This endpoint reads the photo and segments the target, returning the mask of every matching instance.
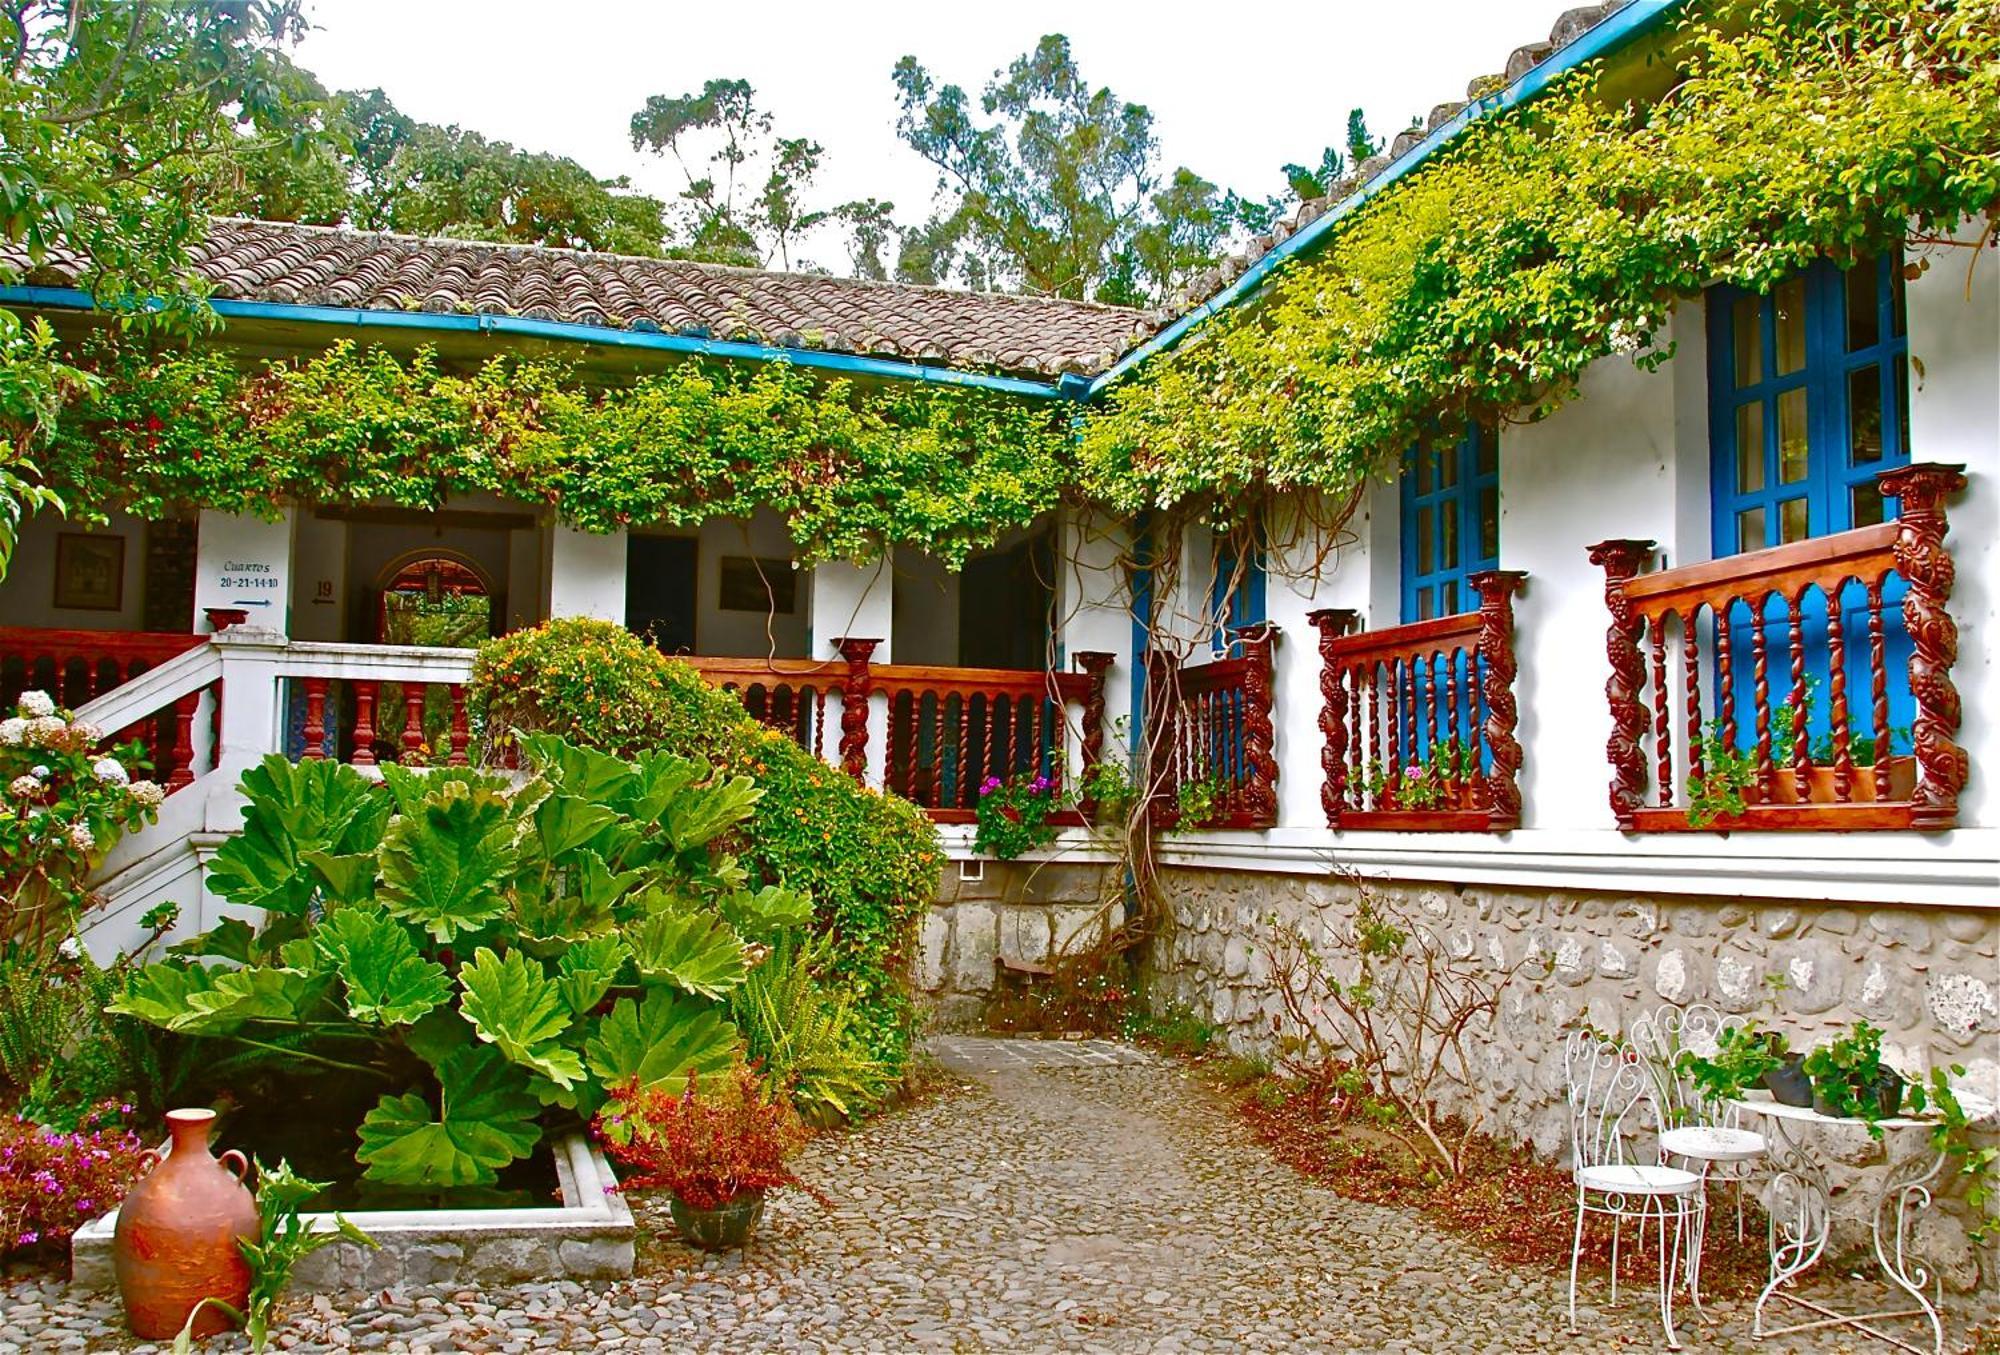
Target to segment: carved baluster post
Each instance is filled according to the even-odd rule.
[[[1275,824],[1278,808],[1276,786],[1279,770],[1274,753],[1275,733],[1273,718],[1273,652],[1280,631],[1270,622],[1240,628],[1234,633],[1241,638],[1246,662],[1243,687],[1242,808],[1259,827]]]
[[[404,692],[405,721],[401,732],[399,762],[406,766],[413,765],[425,741],[425,733],[423,727],[424,709],[428,692],[428,683],[407,682],[403,684]]]
[[[1606,570],[1605,597],[1610,620],[1606,638],[1610,675],[1605,686],[1613,729],[1607,743],[1607,755],[1612,771],[1608,800],[1620,830],[1630,830],[1635,826],[1635,812],[1644,805],[1646,767],[1641,742],[1646,730],[1646,714],[1641,698],[1647,676],[1639,645],[1642,627],[1624,587],[1651,558],[1655,543],[1649,540],[1610,539],[1589,547],[1590,561]]]
[[[355,722],[353,730],[353,752],[350,763],[359,766],[375,765],[377,759],[374,751],[375,733],[373,721],[378,684],[371,680],[357,680],[352,685],[355,697]]]
[[[1171,654],[1149,650],[1145,656],[1146,686],[1144,741],[1148,811],[1156,828],[1172,829],[1179,823],[1178,774],[1179,663]]]
[[[172,744],[168,759],[169,773],[164,788],[170,793],[190,784],[194,780],[193,763],[192,728],[200,699],[200,692],[192,692],[174,702]]]
[[[1944,501],[1967,485],[1962,465],[1919,463],[1885,472],[1876,479],[1882,495],[1899,500],[1899,532],[1893,548],[1896,567],[1908,585],[1902,605],[1904,626],[1913,643],[1908,677],[1917,712],[1912,727],[1917,776],[1913,797],[1913,827],[1929,831],[1946,829],[1955,824],[1958,796],[1969,775],[1969,755],[1954,739],[1961,723],[1961,703],[1951,675],[1958,648],[1957,628],[1947,608],[1955,582],[1955,565],[1943,542],[1948,527]],[[1877,778],[1883,780],[1882,763],[1887,747],[1877,747]]]
[[[1477,646],[1486,719],[1483,732],[1487,766],[1485,778],[1489,830],[1507,831],[1519,825],[1522,803],[1517,777],[1524,757],[1516,735],[1518,711],[1514,690],[1516,666],[1513,650],[1513,597],[1527,578],[1523,571],[1494,570],[1476,573],[1467,580],[1479,597],[1481,621]]]
[[[1319,682],[1322,704],[1318,725],[1322,735],[1321,761],[1323,778],[1320,797],[1328,828],[1338,830],[1347,795],[1349,724],[1348,694],[1337,658],[1337,640],[1359,624],[1359,612],[1353,608],[1311,610],[1306,619],[1318,630],[1321,667]]]
[[[466,710],[466,689],[463,684],[453,683],[448,686],[451,704],[449,766],[468,766],[469,731]]]
[[[305,696],[305,713],[303,729],[304,750],[302,754],[303,760],[322,760],[325,756],[325,708],[329,679],[308,677],[303,680]]]
[[[841,637],[834,642],[848,667],[842,689],[841,734],[839,748],[842,769],[858,782],[865,781],[867,772],[870,705],[873,691],[870,657],[881,642],[878,638]]]
[[[1088,676],[1082,720],[1080,757],[1081,790],[1087,792],[1079,802],[1079,809],[1086,822],[1095,822],[1097,805],[1087,793],[1093,781],[1093,774],[1102,762],[1104,743],[1107,672],[1116,657],[1109,651],[1078,651],[1071,656],[1076,667]],[[1055,765],[1061,766],[1063,751],[1059,748],[1054,753]]]

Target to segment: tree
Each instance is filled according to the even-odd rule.
[[[1287,163],[1282,168],[1291,196],[1300,201],[1308,201],[1326,196],[1344,173],[1345,163],[1339,150],[1333,147],[1324,147],[1318,165],[1313,167]]]
[[[3,0],[0,10],[0,233],[35,267],[58,250],[82,258],[79,282],[126,325],[187,330],[214,322],[187,268],[188,256],[236,163],[262,148],[309,154],[313,128],[300,114],[313,89],[281,51],[303,30],[300,0],[132,0],[106,5],[82,0]],[[22,509],[64,508],[42,485],[30,458],[37,437],[89,378],[60,362],[46,324],[24,325],[10,312],[0,311],[0,577],[5,577]],[[0,279],[15,281],[16,271],[0,263]]]
[[[660,255],[667,239],[666,204],[633,191],[628,178],[601,179],[570,158],[522,150],[459,127],[421,123],[400,112],[380,89],[320,95],[322,138],[305,157],[259,151],[245,165],[233,210],[262,219],[355,226],[414,234],[647,255]]]
[[[680,243],[669,252],[674,256],[751,267],[809,268],[814,265],[794,255],[803,238],[822,225],[845,223],[853,234],[849,253],[862,276],[881,276],[880,251],[893,229],[891,204],[870,199],[823,207],[808,206],[807,198],[824,158],[824,147],[809,139],[778,136],[772,115],[758,107],[754,86],[742,79],[710,79],[699,94],[651,96],[631,120],[632,147],[674,158],[686,183],[679,197]]]
[[[1347,121],[1347,155],[1350,162],[1357,167],[1380,152],[1382,142],[1370,136],[1367,129],[1363,110],[1359,108],[1350,109]]]
[[[1265,210],[1181,167],[1162,175],[1150,109],[1086,83],[1064,37],[1052,34],[993,78],[981,95],[980,110],[992,121],[982,125],[964,88],[938,84],[913,55],[898,61],[892,76],[900,100],[898,135],[939,170],[940,211],[905,235],[897,274],[905,280],[1014,288],[1038,294],[1132,304],[1158,302],[1213,258],[1221,242]]]

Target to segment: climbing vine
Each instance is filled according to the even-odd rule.
[[[288,502],[377,503],[432,510],[454,494],[483,491],[553,507],[570,525],[596,532],[653,523],[682,526],[771,508],[787,518],[801,561],[873,555],[884,545],[917,544],[952,562],[1055,507],[1076,477],[1067,410],[981,391],[892,383],[871,387],[816,379],[784,363],[764,364],[752,370],[688,363],[609,388],[588,386],[562,363],[502,357],[461,375],[424,350],[408,357],[340,342],[321,354],[245,371],[222,349],[155,351],[101,341],[78,358],[101,379],[66,411],[38,457],[49,483],[70,502],[99,512],[117,506],[146,517],[181,505],[272,515]]]
[[[1655,363],[1670,355],[1657,336],[1675,302],[1718,280],[1760,291],[1817,257],[1851,258],[1901,245],[1911,229],[1947,228],[2000,199],[2000,5],[1991,0],[1762,0],[1748,7],[1702,6],[1672,43],[1679,78],[1659,72],[1660,97],[1622,104],[1602,97],[1597,66],[1578,72],[1538,102],[1475,122],[1447,155],[1359,210],[1310,263],[1287,270],[1259,305],[1235,307],[1170,356],[1152,361],[1084,425],[1081,471],[1086,492],[1125,513],[1185,504],[1218,520],[1273,492],[1343,488],[1389,468],[1426,427],[1492,411],[1532,419],[1557,407],[1589,364],[1618,351]]]

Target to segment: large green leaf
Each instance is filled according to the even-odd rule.
[[[687,787],[674,796],[665,807],[659,821],[677,853],[704,846],[748,817],[763,793],[748,776],[738,776],[707,785]]]
[[[713,915],[687,911],[661,910],[626,926],[624,933],[642,981],[671,983],[691,993],[719,998],[742,982],[746,971],[745,948],[740,936]]]
[[[283,966],[201,966],[162,962],[138,968],[127,980],[124,992],[106,1008],[175,1032],[191,1034],[226,1034],[251,1021],[297,1022],[309,1016],[329,988],[332,976]]]
[[[581,1017],[592,1011],[604,998],[630,956],[630,949],[619,935],[609,934],[590,938],[568,946],[559,959],[556,983],[565,1004],[573,1015]]]
[[[528,734],[520,736],[520,743],[530,763],[565,793],[589,802],[614,804],[631,793],[638,774],[632,765],[602,752],[568,743],[556,736]]]
[[[455,782],[444,785],[411,814],[398,816],[390,824],[380,853],[382,877],[377,896],[391,914],[425,928],[438,942],[447,943],[462,932],[473,930],[501,915],[507,905],[502,886],[519,863],[518,826],[509,818],[507,800],[495,790]]]
[[[345,854],[372,850],[394,805],[352,767],[326,759],[293,763],[274,753],[244,774],[241,787],[247,799],[243,830],[220,845],[206,877],[210,888],[233,903],[296,915],[305,913],[320,882],[306,861],[307,852]]]
[[[376,909],[352,905],[330,913],[314,931],[313,942],[324,958],[338,973],[346,989],[346,1011],[354,1020],[383,1025],[408,1025],[451,998],[450,977],[445,967],[423,957],[406,926]]]
[[[373,898],[377,881],[378,862],[372,849],[366,852],[337,854],[320,851],[301,852],[301,858],[312,870],[320,884],[328,901],[342,905],[365,903]]]
[[[585,1047],[590,1069],[608,1089],[634,1080],[647,1087],[681,1082],[690,1071],[702,1074],[723,1071],[733,1064],[739,1048],[738,1032],[717,1007],[705,1001],[656,988],[638,999],[620,998]]]
[[[769,943],[781,932],[804,929],[810,925],[814,913],[810,894],[768,884],[756,891],[740,890],[725,894],[720,901],[721,914],[743,935],[753,940]]]
[[[636,820],[649,824],[660,822],[687,789],[711,771],[706,764],[670,753],[654,751],[641,753],[634,764],[638,779],[629,798],[620,808]]]
[[[567,793],[558,792],[545,799],[535,815],[535,826],[542,856],[547,860],[556,861],[591,842],[621,818],[611,809]]]
[[[395,803],[395,812],[406,815],[413,814],[427,800],[438,796],[446,785],[452,784],[504,793],[512,790],[512,782],[506,774],[484,772],[468,766],[407,769],[395,763],[384,763],[379,767],[384,786]]]
[[[571,1022],[558,985],[547,977],[540,964],[516,949],[503,958],[484,946],[457,973],[464,992],[460,1012],[482,1039],[495,1045],[512,1062],[538,1073],[564,1089],[574,1086],[584,1074],[578,1053],[557,1043]]]
[[[168,955],[224,959],[240,964],[258,964],[270,961],[285,943],[303,936],[309,921],[302,916],[275,915],[268,918],[260,931],[241,919],[226,918],[211,930],[166,948]]]
[[[107,1005],[106,1011],[135,1018],[168,1030],[179,1030],[203,1017],[190,1001],[194,994],[212,992],[216,976],[226,971],[220,966],[204,966],[162,961],[143,966],[131,972],[120,995]]]
[[[366,1178],[391,1185],[434,1189],[493,1184],[499,1169],[530,1152],[542,1134],[537,1120],[542,1106],[528,1089],[527,1074],[511,1066],[493,1045],[474,1044],[449,1055],[437,1069],[442,1093],[436,1113],[420,1093],[384,1096],[362,1121],[357,1159],[366,1166]]]

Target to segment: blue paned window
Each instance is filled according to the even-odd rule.
[[[1261,546],[1254,547],[1238,578],[1238,558],[1235,542],[1219,537],[1214,550],[1208,613],[1218,622],[1211,649],[1218,656],[1241,657],[1242,645],[1229,634],[1237,628],[1254,625],[1267,619],[1265,562]]]
[[[1498,568],[1499,454],[1496,428],[1474,423],[1459,437],[1427,436],[1409,451],[1401,481],[1402,619],[1405,623],[1458,614],[1475,608],[1478,601],[1466,582],[1473,573]]]
[[[1907,342],[1901,260],[1893,256],[1859,261],[1847,269],[1822,260],[1763,295],[1719,286],[1708,295],[1712,545],[1718,559],[1879,523],[1890,514],[1874,484],[1879,472],[1909,462]],[[1906,753],[1914,706],[1906,675],[1911,643],[1900,619],[1904,582],[1893,574],[1884,585],[1888,699],[1893,751]],[[1816,745],[1829,738],[1828,598],[1816,590],[1803,599],[1809,731]],[[1851,581],[1840,599],[1849,692],[1868,691],[1867,591]],[[1784,598],[1774,595],[1766,605],[1763,625],[1768,652],[1786,653],[1789,614]],[[1730,610],[1731,649],[1747,656],[1754,639],[1751,607],[1740,601]],[[1754,738],[1754,696],[1745,682],[1736,691],[1738,739],[1746,747]],[[1790,687],[1773,691],[1773,706],[1783,705]]]

